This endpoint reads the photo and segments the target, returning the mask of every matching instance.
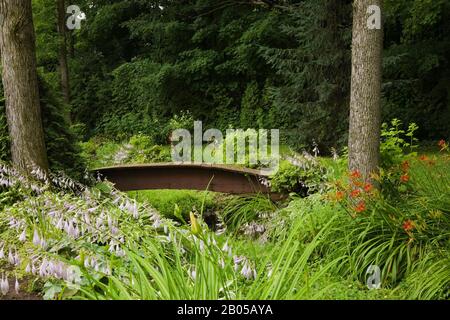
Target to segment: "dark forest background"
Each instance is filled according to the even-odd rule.
[[[158,1],[116,1],[104,0],[96,1],[80,0],[77,4],[86,15],[80,30],[68,31],[67,47],[70,81],[70,103],[63,102],[59,87],[57,14],[55,0],[35,0],[33,9],[37,39],[37,52],[47,139],[55,149],[77,139],[86,140],[95,135],[121,141],[139,132],[152,136],[157,143],[167,142],[167,124],[175,117],[185,117],[202,120],[207,127],[225,128],[280,128],[284,142],[296,149],[309,148],[315,141],[323,151],[344,146],[347,138],[350,79],[351,41],[351,1],[314,0],[296,1],[240,1],[236,0]],[[448,138],[450,133],[450,3],[445,0],[386,0],[384,11],[385,20],[383,102],[383,122],[397,117],[406,125],[411,122],[419,124],[418,139],[425,140]],[[4,158],[7,153],[7,132],[2,95],[0,90],[0,147]]]

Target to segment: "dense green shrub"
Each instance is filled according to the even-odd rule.
[[[401,121],[397,119],[393,119],[390,123],[382,123],[380,153],[381,161],[380,166],[383,168],[389,168],[395,165],[399,165],[405,158],[406,152],[411,156],[416,155],[415,150],[418,146],[416,144],[417,140],[414,135],[418,128],[416,124],[414,123],[409,124],[407,131],[403,130]]]
[[[181,222],[185,225],[189,220],[189,213],[192,212],[204,213],[214,211],[216,208],[216,204],[214,195],[208,192],[202,192],[191,190],[150,190],[146,191],[129,192],[129,196],[140,202],[145,202],[149,203],[160,212],[162,216]]]
[[[347,216],[346,222],[336,227],[336,233],[332,234],[329,249],[337,256],[346,256],[347,264],[341,264],[340,273],[348,272],[361,279],[369,265],[378,265],[382,269],[383,284],[393,286],[413,272],[416,264],[421,262],[429,254],[448,250],[450,242],[450,195],[448,187],[450,183],[450,158],[446,155],[430,159],[425,156],[405,159],[401,165],[395,165],[381,172],[380,176],[375,178],[380,184],[379,191],[370,184],[361,181],[358,172],[351,173],[349,181],[337,183],[337,192],[333,197],[342,204]],[[434,263],[443,257],[439,257],[429,263]]]
[[[288,159],[280,162],[279,170],[270,178],[271,190],[275,192],[288,193],[293,192],[303,196],[310,195],[317,192],[324,192],[326,188],[327,169],[320,164],[319,160],[311,156],[297,156],[295,157],[288,157]]]
[[[39,86],[40,98],[46,146],[49,163],[52,171],[63,171],[72,176],[78,178],[84,177],[85,164],[80,155],[80,150],[77,143],[77,138],[70,126],[69,113],[68,107],[63,103],[61,98],[56,96],[44,81],[40,79]]]
[[[171,161],[170,147],[166,146],[163,146],[155,144],[153,138],[150,136],[142,134],[138,134],[123,142],[116,142],[108,139],[97,137],[92,138],[88,141],[80,143],[82,151],[81,155],[89,165],[92,168],[129,163],[140,163],[163,162]]]

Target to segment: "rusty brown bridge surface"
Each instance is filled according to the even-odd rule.
[[[267,174],[262,173],[258,170],[226,165],[185,163],[151,163],[153,164],[123,165],[100,168],[92,170],[95,173],[115,184],[116,188],[122,191],[127,191],[157,189],[180,189],[205,190],[233,194],[250,194],[261,193],[270,195],[274,199],[280,198],[279,194],[271,192],[270,188],[263,183],[268,178]]]

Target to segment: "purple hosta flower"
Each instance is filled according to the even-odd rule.
[[[112,217],[108,215],[107,219],[108,227],[110,228],[112,227],[114,223]]]
[[[88,213],[92,213],[96,211],[98,209],[98,205],[97,207],[93,207],[88,209],[87,210]]]
[[[32,272],[32,268],[30,263],[29,262],[26,266],[25,271],[27,273],[31,273]]]
[[[227,240],[222,248],[223,253],[224,252],[228,252],[230,248],[229,249],[228,242]]]
[[[54,211],[50,211],[46,214],[50,217],[55,217],[58,213],[59,212],[52,210]]]
[[[9,219],[9,225],[11,229],[17,228],[19,225],[19,223],[15,218],[11,217]]]
[[[129,212],[133,217],[133,218],[138,219],[139,217],[139,212],[137,203],[133,201],[129,201],[127,198],[124,203],[119,206],[119,207],[121,210]]]
[[[84,221],[89,227],[91,224],[90,217],[88,213],[85,213],[84,216]]]
[[[315,160],[315,159],[309,152],[305,151],[303,151],[302,154],[305,159],[311,162],[314,162]]]
[[[4,251],[4,247],[3,245],[0,249],[0,259],[4,259],[5,257]]]
[[[0,281],[0,290],[2,294],[2,295],[6,295],[9,291],[9,281],[5,275],[3,275],[1,280]]]
[[[116,245],[113,240],[111,240],[108,251],[111,253],[115,252],[116,250]]]
[[[64,280],[71,283],[74,283],[76,279],[76,274],[75,270],[71,268],[67,268],[67,271],[66,269]]]
[[[65,275],[65,266],[63,262],[54,262],[50,264],[50,271],[53,276],[58,279],[64,279]]]
[[[12,184],[10,180],[2,177],[1,179],[0,177],[0,186],[3,186],[7,188],[11,187]]]
[[[48,275],[48,271],[49,263],[46,258],[44,258],[39,268],[39,276],[44,277],[46,277]]]
[[[245,277],[248,281],[252,276],[252,271],[250,267],[249,267],[247,263],[245,263],[241,271],[241,275]]]
[[[43,238],[41,238],[40,245],[44,250],[47,248],[47,243],[45,239]]]
[[[74,229],[73,234],[74,239],[77,239],[80,235],[80,231],[78,225],[76,224]]]
[[[125,256],[125,252],[120,248],[119,243],[116,242],[118,241],[112,240],[111,240],[108,251],[111,253],[115,253],[117,256],[122,257],[120,256]]]
[[[94,270],[98,272],[99,270],[99,264],[96,258],[94,257],[92,257],[91,261],[91,265],[93,269],[94,267]]]
[[[225,267],[225,262],[223,258],[220,258],[219,261],[219,265],[223,270]]]
[[[239,264],[244,261],[245,261],[246,258],[241,256],[235,256],[233,258],[234,266],[234,270],[236,273],[239,267]]]
[[[71,230],[71,223],[69,221],[65,221],[63,230],[68,234],[70,234]]]
[[[24,242],[26,241],[26,229],[24,229],[20,235],[19,237],[19,241]]]
[[[116,250],[116,255],[119,257],[124,257],[126,255],[124,250],[119,247],[121,246],[117,245]]]
[[[129,152],[126,147],[121,147],[114,156],[114,162],[119,164],[123,162],[128,158],[129,154]]]
[[[107,267],[106,265],[106,269],[105,267],[103,272],[107,275],[112,275],[112,271],[109,265]]]
[[[216,246],[217,244],[217,243],[214,237],[212,235],[208,237],[207,240],[207,244],[209,245]]]
[[[78,227],[75,222],[73,218],[72,220],[67,223],[65,228],[66,233],[71,237],[75,239],[78,238],[79,234],[79,230]]]
[[[19,266],[21,261],[20,258],[19,254],[18,254],[16,250],[15,253],[13,257],[14,261],[14,263],[12,263],[16,266]]]
[[[89,257],[86,257],[84,260],[84,267],[89,268],[90,266],[90,262]]]
[[[40,239],[37,229],[34,229],[33,239],[33,243],[35,246],[39,246],[40,244]]]
[[[159,219],[155,219],[153,224],[152,226],[156,229],[158,229],[162,224],[161,220]]]
[[[32,263],[31,268],[31,272],[33,275],[37,275],[38,273],[38,267],[37,269],[34,263]]]
[[[96,221],[96,228],[99,229],[103,228],[104,226],[104,218],[102,216],[102,215],[98,217]]]
[[[114,237],[115,236],[119,234],[119,230],[116,226],[112,226],[111,229],[111,233]]]
[[[8,257],[8,261],[9,263],[14,265],[15,263],[15,258],[10,248],[9,250]]]
[[[253,221],[254,222],[248,223],[243,226],[244,234],[248,236],[255,237],[259,235],[262,235],[265,231],[266,230],[264,225],[260,224],[257,223]]]
[[[61,216],[58,221],[56,225],[56,228],[60,230],[63,230],[64,228],[64,220],[62,216]]]
[[[14,286],[15,290],[15,292],[18,296],[19,292],[20,286],[18,281],[16,277],[15,284],[15,288]]]

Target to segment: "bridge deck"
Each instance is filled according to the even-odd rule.
[[[207,190],[233,194],[246,194],[259,193],[270,194],[272,198],[278,198],[281,196],[271,192],[264,182],[269,177],[258,170],[226,165],[221,165],[186,163],[153,163],[151,164],[140,164],[113,166],[95,169],[93,171],[112,182],[119,190],[124,191],[155,189],[176,189]]]

